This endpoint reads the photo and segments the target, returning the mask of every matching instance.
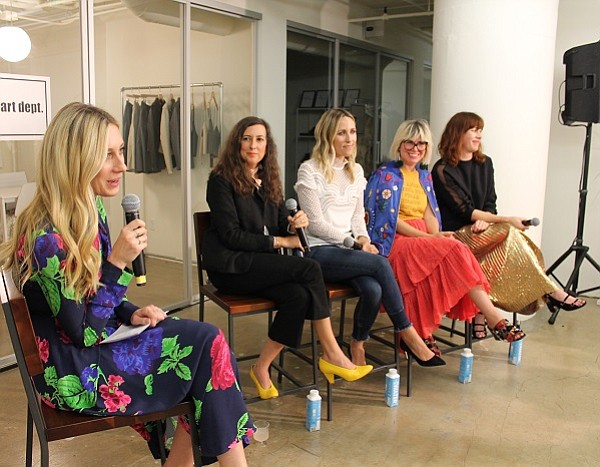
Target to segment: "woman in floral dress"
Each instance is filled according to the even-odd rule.
[[[246,466],[243,447],[254,430],[237,379],[236,364],[221,331],[210,324],[167,317],[164,311],[153,305],[138,308],[126,299],[125,292],[133,274],[125,267],[147,246],[147,231],[143,221],[136,219],[122,228],[115,243],[111,244],[106,215],[101,198],[119,194],[120,183],[126,168],[123,159],[123,143],[117,121],[103,110],[86,104],[72,103],[61,109],[51,123],[42,142],[36,196],[17,220],[13,239],[0,248],[0,265],[13,268],[28,304],[45,372],[34,383],[44,402],[55,408],[95,415],[130,415],[160,411],[191,397],[196,407],[195,423],[199,432],[204,464],[218,461],[223,466]],[[188,422],[177,425],[166,465],[193,465]],[[104,340],[124,324],[149,325],[147,329],[135,337],[104,344]],[[154,423],[135,428],[148,442],[156,458],[157,450]]]

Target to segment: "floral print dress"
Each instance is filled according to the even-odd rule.
[[[45,372],[34,382],[45,403],[57,408],[95,415],[130,415],[160,411],[191,397],[196,407],[195,421],[198,427],[204,464],[210,463],[238,442],[246,444],[253,431],[253,425],[246,408],[238,381],[236,363],[221,330],[207,323],[170,317],[133,338],[106,344],[101,343],[123,323],[129,324],[130,317],[138,307],[127,301],[125,293],[132,276],[130,272],[118,268],[107,261],[111,246],[105,210],[98,197],[99,233],[95,245],[103,259],[100,276],[101,285],[96,293],[77,301],[72,291],[65,286],[64,272],[66,253],[61,234],[51,225],[34,232],[34,272],[25,285],[23,292],[27,300]],[[148,441],[155,458],[158,453],[153,423],[135,428]]]

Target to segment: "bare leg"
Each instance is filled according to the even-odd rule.
[[[402,331],[400,331],[402,339],[419,359],[425,361],[430,360],[435,355],[427,346],[423,340],[416,331],[413,326],[412,326]]]
[[[245,467],[248,465],[246,459],[244,451],[242,442],[238,442],[235,446],[230,449],[225,453],[217,457],[220,467]]]
[[[170,453],[164,465],[166,467],[182,467],[187,466],[191,467],[194,465],[193,460],[193,456],[190,436],[181,423],[178,423],[177,428],[176,428]]]
[[[356,365],[352,363],[340,348],[333,332],[330,318],[325,318],[320,320],[314,320],[313,323],[323,351],[323,359],[332,364],[347,369],[355,369]]]
[[[500,321],[504,319],[502,314],[495,308],[486,291],[479,285],[477,285],[468,292],[468,295],[483,314],[490,328],[494,328]]]
[[[364,341],[357,341],[352,339],[350,343],[350,351],[352,359],[352,363],[356,365],[366,365],[366,358],[365,354]]]
[[[266,389],[270,387],[269,367],[274,360],[285,346],[268,338],[254,366],[254,373],[261,386]]]

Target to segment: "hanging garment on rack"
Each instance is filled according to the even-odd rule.
[[[193,125],[198,138],[196,147],[196,151],[191,153],[195,156],[199,158],[202,154],[203,140],[204,137],[203,132],[203,116],[204,112],[203,107],[203,103],[194,105],[193,112],[193,119],[194,123]]]
[[[160,151],[160,121],[162,113],[163,99],[156,98],[149,107],[149,113],[147,123],[147,138],[145,168],[145,173],[156,173],[161,171],[165,168],[164,159]]]
[[[135,166],[134,171],[137,173],[142,173],[146,171],[145,162],[145,156],[147,149],[147,124],[149,112],[149,106],[144,100],[140,104],[140,113],[138,125],[136,127],[136,136],[135,159]]]
[[[129,170],[135,170],[135,160],[137,141],[137,129],[139,125],[140,111],[140,104],[136,101],[133,105],[133,112],[132,121],[129,134],[128,149],[128,161],[127,165]]]
[[[207,152],[212,155],[216,155],[218,152],[221,138],[219,126],[219,110],[217,106],[215,101],[211,98],[211,104],[209,108],[209,120],[207,138]]]
[[[173,164],[170,137],[169,117],[170,111],[171,101],[165,101],[162,107],[160,127],[160,140],[164,163],[168,174],[173,174]]]
[[[180,100],[179,98],[171,105],[170,122],[170,135],[171,147],[173,155],[173,165],[174,169],[181,170],[181,157],[180,134]]]
[[[132,103],[128,100],[127,100],[124,107],[122,121],[122,135],[124,143],[124,158],[127,162],[127,149],[129,134],[131,126],[132,119],[133,107]]]

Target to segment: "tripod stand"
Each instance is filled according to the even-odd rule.
[[[590,248],[583,244],[583,237],[587,192],[587,184],[591,143],[592,122],[586,125],[586,135],[584,149],[584,155],[581,180],[579,192],[579,204],[577,230],[576,236],[571,246],[547,269],[546,274],[552,277],[562,286],[565,291],[574,295],[578,294],[577,290],[579,278],[579,270],[585,259],[600,273],[600,266],[591,256],[588,252]],[[569,257],[571,253],[575,253],[575,261],[573,270],[570,275],[568,280],[564,286],[552,272]],[[549,319],[548,323],[553,325],[561,309],[562,308],[549,305],[552,314]],[[595,290],[600,289],[600,286],[594,287],[579,291],[580,294]]]

